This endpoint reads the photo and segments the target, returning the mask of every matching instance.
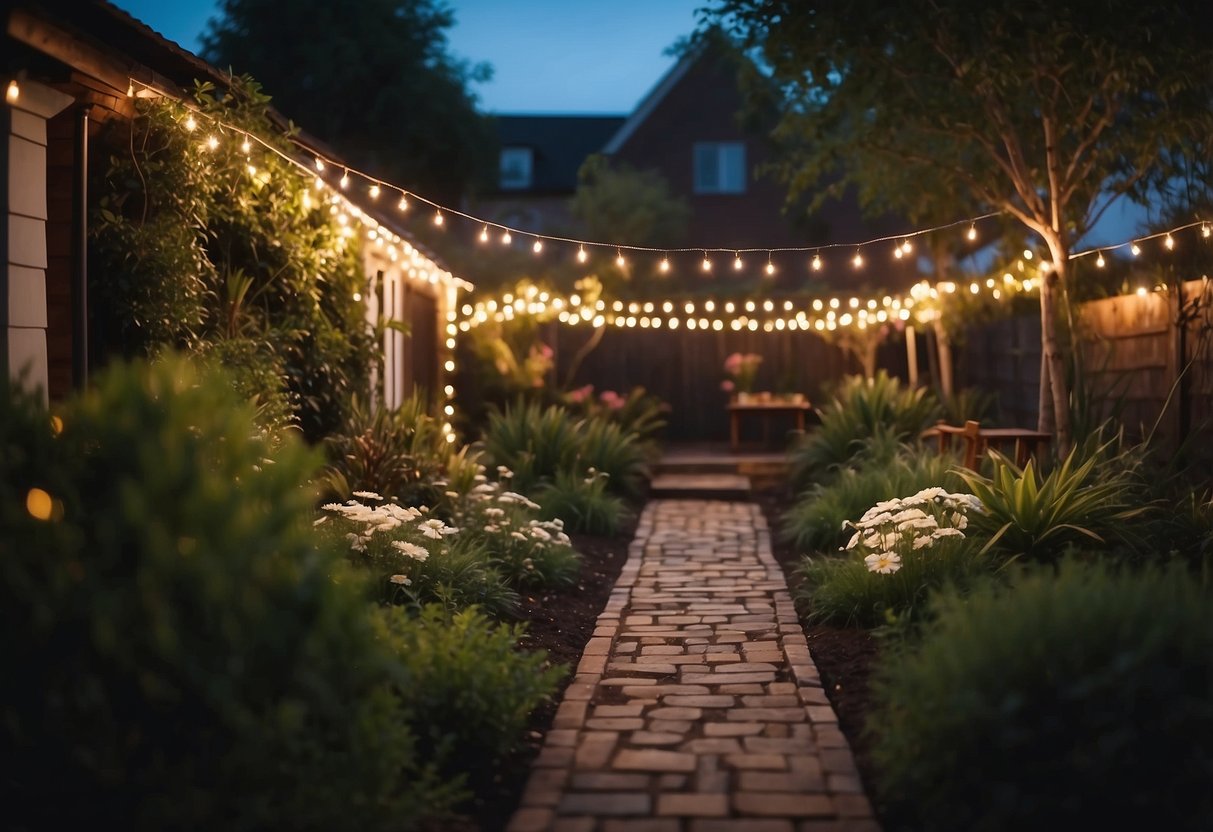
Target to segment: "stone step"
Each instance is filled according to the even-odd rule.
[[[751,483],[748,477],[736,474],[718,473],[668,473],[658,475],[653,478],[650,488],[650,498],[742,500],[748,500],[751,494]]]

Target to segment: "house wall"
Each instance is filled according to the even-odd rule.
[[[3,220],[5,224],[3,268],[5,298],[5,370],[9,378],[20,379],[27,388],[40,390],[44,400],[48,400],[50,367],[47,339],[48,322],[47,285],[48,250],[47,239],[47,120],[71,104],[71,97],[36,82],[22,80],[16,101],[9,101],[4,127],[4,155],[6,170],[6,189]]]

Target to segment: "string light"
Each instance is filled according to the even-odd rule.
[[[811,262],[811,266],[814,271],[819,271],[823,268],[823,263],[822,259],[819,254],[815,253]]]
[[[217,149],[219,145],[219,141],[217,137],[213,135],[208,137],[206,144],[207,148],[213,151]]]
[[[314,158],[314,166],[317,172],[323,172],[326,168],[324,161],[319,157]]]
[[[487,224],[483,227],[479,237],[480,243],[487,243],[489,240],[489,233]]]
[[[1028,260],[1032,260],[1034,256],[1033,252],[1029,249],[1025,249],[1023,252],[1023,259]]]
[[[441,211],[436,211],[434,217],[433,221],[434,225],[438,226],[442,226],[444,223],[444,217]]]
[[[197,126],[197,122],[192,114],[187,116],[183,124],[186,130],[191,132],[195,130]],[[11,82],[9,87],[10,95],[10,100],[15,100],[15,95],[12,95],[12,91],[16,88],[16,82]]]
[[[907,237],[902,244],[901,249],[904,254],[907,255],[911,254],[913,250],[913,247],[909,239]]]
[[[1210,238],[1211,234],[1213,234],[1213,229],[1211,229],[1208,223],[1204,223],[1206,224],[1202,224],[1201,235],[1204,238]]]
[[[617,267],[624,268],[625,264],[625,260],[622,254],[621,249],[617,249],[617,257],[615,261]]]
[[[1133,242],[1131,245],[1130,250],[1131,254],[1135,257],[1141,254],[1141,250],[1137,243]]]
[[[668,273],[670,270],[670,264],[668,256],[664,256],[660,263],[659,268],[662,273]]]
[[[369,195],[373,200],[377,200],[380,195],[380,186],[377,184],[373,184],[368,191]]]
[[[402,191],[400,198],[397,204],[398,211],[403,212],[407,211],[409,206],[407,195]]]
[[[133,98],[135,94],[134,86],[132,82],[128,84],[126,95],[127,98]]]
[[[541,252],[543,248],[543,244],[541,240],[537,236],[534,241],[532,246],[533,252],[537,254]]]
[[[977,232],[976,227],[974,222],[969,228],[966,236],[969,241],[975,241],[977,238]]]
[[[512,244],[512,236],[509,230],[507,228],[502,235],[501,240],[502,244],[507,246]]]
[[[861,254],[858,248],[852,260],[853,267],[857,269],[862,267],[864,262]]]
[[[1101,268],[1105,267],[1106,263],[1105,259],[1102,252],[1100,252],[1097,257],[1095,264],[1097,267]]]
[[[904,254],[902,248],[900,244],[896,244],[894,247],[894,257],[899,260],[903,258]]]
[[[712,263],[708,256],[705,250],[702,263],[702,269],[705,273],[711,271],[712,267]]]
[[[741,271],[743,267],[743,262],[739,252],[735,252],[735,258],[733,262],[733,267],[735,271]]]
[[[775,267],[771,259],[771,252],[768,252],[768,262],[766,265],[765,270],[767,275],[770,276],[774,275],[775,271]]]
[[[585,249],[583,244],[579,249],[577,253],[577,261],[580,263],[585,263],[588,259],[588,254]]]
[[[1170,233],[1168,233],[1165,238],[1164,245],[1169,250],[1173,250],[1175,246],[1174,240]]]
[[[348,170],[346,170],[340,180],[339,183],[340,188],[343,190],[347,189],[350,181],[349,174]]]

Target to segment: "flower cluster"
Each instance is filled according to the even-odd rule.
[[[440,519],[429,517],[429,509],[402,506],[384,501],[382,496],[373,492],[357,491],[353,496],[366,501],[350,500],[345,503],[328,503],[321,508],[329,514],[316,520],[314,526],[324,525],[331,516],[335,516],[354,528],[343,536],[353,551],[362,555],[389,552],[416,562],[425,562],[433,552],[425,545],[426,541],[439,541],[458,533],[458,529],[447,525]],[[388,579],[395,584],[408,586],[411,582],[407,575],[393,574]],[[381,540],[386,541],[386,546],[376,545]]]
[[[751,392],[758,368],[762,361],[762,356],[754,353],[743,353],[735,352],[727,357],[724,363],[724,372],[728,377],[721,383],[721,389],[727,392]]]
[[[971,494],[951,493],[940,487],[930,487],[908,497],[879,502],[867,510],[858,522],[846,522],[843,527],[854,529],[854,534],[843,549],[865,552],[864,560],[869,571],[881,574],[892,574],[901,568],[903,554],[929,548],[940,540],[965,537],[963,530],[968,527],[968,511],[983,511],[982,503]]]

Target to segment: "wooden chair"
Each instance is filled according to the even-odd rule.
[[[939,452],[943,453],[950,450],[953,437],[960,437],[964,443],[962,458],[962,465],[972,470],[977,470],[979,453],[982,447],[980,422],[973,420],[966,421],[963,427],[956,427],[948,424],[941,419],[935,426],[923,432],[922,438],[937,437]]]

